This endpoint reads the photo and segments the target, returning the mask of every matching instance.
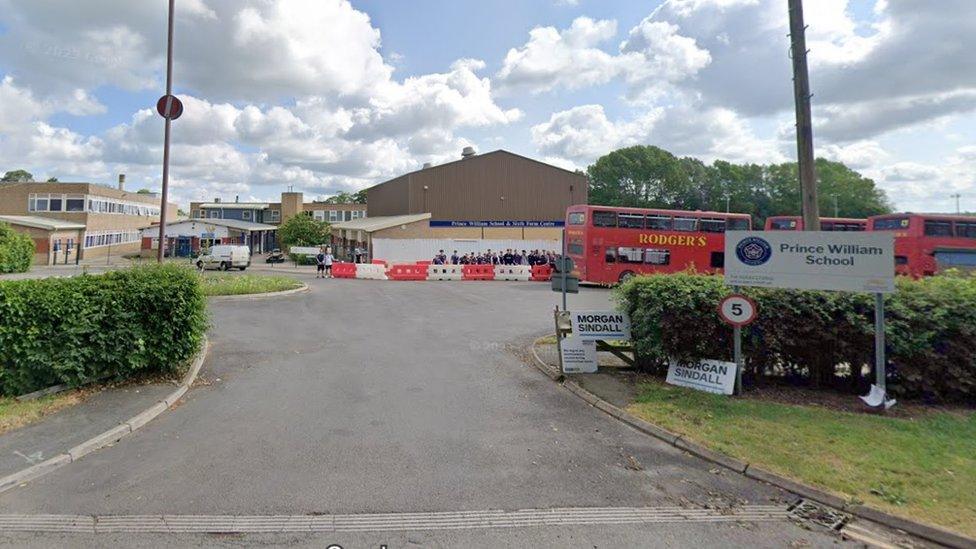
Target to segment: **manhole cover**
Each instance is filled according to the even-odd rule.
[[[814,523],[832,530],[838,530],[844,526],[850,519],[850,515],[819,504],[811,501],[801,499],[789,508],[789,516],[795,519]]]

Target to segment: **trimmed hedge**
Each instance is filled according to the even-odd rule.
[[[871,294],[748,288],[742,292],[756,300],[760,311],[756,322],[742,330],[746,378],[753,380],[767,376],[786,376],[820,387],[846,383],[851,392],[864,392],[873,379],[874,333],[874,298]],[[916,280],[899,278],[896,293],[886,296],[886,341],[890,392],[901,397],[976,402],[976,275],[948,274]],[[634,343],[642,369],[663,373],[670,358],[682,360],[731,358],[732,328],[720,320],[716,309],[721,298],[731,293],[721,277],[687,273],[637,277],[614,291],[621,308],[632,317]]]
[[[192,356],[199,350],[207,325],[206,302],[198,276],[193,269],[170,264],[142,266],[100,275],[0,282],[0,395],[18,395],[61,383],[76,386],[100,380],[120,380],[143,374],[175,374],[183,370]]]
[[[0,221],[0,274],[7,273],[25,272],[29,270],[33,262],[35,251],[34,241],[27,235],[16,231],[7,223]]]

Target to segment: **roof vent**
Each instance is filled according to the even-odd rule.
[[[214,199],[214,203],[220,203],[220,201],[221,201],[219,197],[215,197]]]
[[[474,148],[470,146],[465,146],[462,152],[462,157],[464,158],[468,158],[472,157],[476,155],[475,149]]]
[[[126,178],[125,174],[119,174],[118,177],[118,190],[123,191],[124,191],[125,184]]]
[[[423,164],[423,169],[428,169],[434,166],[433,165],[431,162],[427,162]]]

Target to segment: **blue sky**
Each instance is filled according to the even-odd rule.
[[[612,149],[635,144],[651,144],[708,161],[779,162],[794,159],[785,0],[671,0],[664,2],[573,0],[498,1],[272,0],[178,0],[176,87],[188,110],[174,125],[173,197],[180,202],[230,195],[269,200],[290,184],[314,197],[359,189],[420,166],[455,159],[464,145],[484,151],[503,148],[568,168],[582,168]],[[976,40],[976,2],[961,0],[918,3],[910,0],[821,0],[807,3],[817,154],[842,161],[877,181],[899,209],[939,211],[955,207],[949,195],[961,192],[969,209],[976,209],[976,130],[976,61],[970,53]],[[0,169],[27,168],[37,176],[110,183],[122,171],[135,186],[159,187],[162,123],[150,110],[163,88],[165,1],[90,0],[82,6],[54,0],[0,0]]]

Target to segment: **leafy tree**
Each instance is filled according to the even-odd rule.
[[[316,220],[308,215],[295,215],[285,220],[278,228],[278,234],[279,240],[284,247],[301,246],[316,246],[328,243],[331,235],[330,225],[326,222]]]
[[[49,177],[47,180],[48,183],[55,183],[60,181],[57,179],[59,178],[51,176],[53,177]]]
[[[8,224],[0,221],[0,273],[25,272],[29,270],[33,261],[35,252],[35,243],[28,235],[16,231]]]
[[[24,170],[21,169],[17,170],[7,171],[1,179],[0,177],[0,181],[5,182],[30,182],[34,181],[34,175]]]
[[[152,193],[149,189],[145,188],[142,188],[137,191],[137,194],[150,194]]]
[[[323,203],[330,204],[366,204],[366,193],[365,189],[354,193],[350,193],[343,191],[324,200]]]
[[[591,201],[598,204],[640,207],[683,207],[688,197],[688,192],[691,182],[677,158],[669,152],[654,146],[634,146],[611,152],[597,160],[587,171],[591,182],[590,191]]]

